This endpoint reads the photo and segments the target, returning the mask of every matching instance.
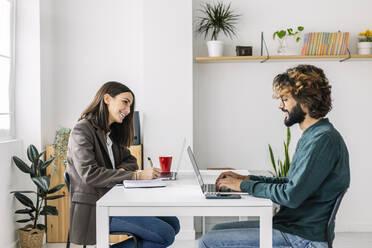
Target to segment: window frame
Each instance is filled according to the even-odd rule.
[[[16,8],[15,4],[16,4],[15,0],[3,0],[9,2],[10,6],[10,31],[9,56],[7,56],[0,54],[1,57],[9,58],[10,62],[9,66],[10,70],[9,79],[9,90],[8,94],[9,100],[9,113],[0,113],[0,115],[10,115],[10,124],[9,129],[0,129],[0,141],[4,141],[15,138],[15,117],[14,113],[15,85],[15,43],[16,37],[15,39],[16,14],[15,12]]]

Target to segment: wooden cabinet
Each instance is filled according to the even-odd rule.
[[[58,216],[52,216],[48,215],[46,219],[47,231],[46,233],[47,241],[51,243],[55,242],[59,243],[67,241],[67,237],[69,228],[69,197],[69,193],[67,187],[63,187],[62,189],[54,194],[64,194],[65,197],[55,200],[48,201],[48,205],[55,206],[58,210]],[[53,187],[59,184],[64,184],[64,173],[66,168],[61,159],[56,158],[53,165],[52,163],[47,169],[47,175],[51,175],[50,187]],[[131,154],[137,158],[138,164],[139,169],[142,169],[143,164],[142,151],[142,145],[138,145],[130,147]],[[128,238],[127,236],[123,235],[110,235],[110,242],[114,243],[122,241]],[[54,155],[54,147],[51,145],[46,147],[46,160]]]

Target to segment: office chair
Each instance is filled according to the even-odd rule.
[[[343,191],[345,192],[340,193],[340,194],[337,198],[331,213],[327,226],[327,238],[328,248],[332,248],[333,247],[332,244],[333,243],[332,236],[331,227],[334,226],[335,226],[335,218],[341,202],[347,190]]]
[[[133,238],[135,248],[138,248],[138,242],[137,238],[133,233],[125,232],[110,232],[110,234],[117,235],[124,235],[131,236],[132,240]],[[70,180],[69,175],[66,171],[64,174],[64,180],[68,190],[69,193],[70,191]],[[70,248],[70,231],[68,231],[68,235],[66,244],[66,248]],[[83,245],[83,248],[86,248],[86,245]]]

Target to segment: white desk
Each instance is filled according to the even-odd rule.
[[[193,172],[181,172],[178,177],[178,181],[167,181],[167,187],[162,188],[140,189],[126,189],[122,186],[117,186],[113,188],[96,203],[97,213],[96,211],[97,220],[96,224],[97,236],[97,248],[109,248],[109,216],[259,216],[260,220],[260,248],[272,248],[272,202],[267,199],[256,198],[249,196],[243,196],[242,199],[228,199],[218,200],[205,199],[197,182]]]

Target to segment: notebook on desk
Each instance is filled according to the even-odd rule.
[[[195,173],[197,177],[197,180],[200,186],[203,193],[206,197],[207,199],[211,199],[212,195],[214,200],[215,199],[219,197],[217,196],[221,196],[221,199],[230,198],[228,199],[236,198],[241,195],[247,195],[249,194],[245,192],[241,192],[233,191],[229,189],[223,189],[218,190],[216,186],[216,184],[205,184],[202,177],[195,158],[190,146],[187,149],[189,157],[193,167]],[[227,197],[230,196],[232,197]]]
[[[151,180],[124,180],[123,183],[124,187],[127,188],[150,188],[161,187],[165,187],[166,185],[167,184],[160,179],[153,179]]]

